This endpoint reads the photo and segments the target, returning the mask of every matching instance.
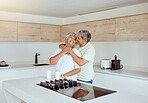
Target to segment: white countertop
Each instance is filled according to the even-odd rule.
[[[105,70],[100,68],[99,66],[95,65],[94,66],[94,71],[96,72],[108,74],[115,75],[123,76],[139,79],[148,80],[148,68],[144,68],[136,67],[125,66],[123,69],[117,70],[108,70],[110,69]]]
[[[123,76],[139,79],[148,80],[148,68],[136,67],[124,66],[124,68],[120,70],[107,70],[101,69],[99,65],[94,65],[94,70],[97,74],[97,72],[102,73],[104,73],[114,75]],[[11,63],[9,67],[10,68],[0,68],[0,72],[5,71],[9,71],[20,70],[31,69],[46,68],[44,67],[50,68],[55,66],[53,65],[37,66],[33,66],[33,62],[22,62],[18,63]],[[39,63],[48,63],[48,61],[42,61]]]
[[[22,79],[14,80],[4,81],[3,84],[3,89],[4,89],[15,96],[22,99],[23,100],[29,103],[51,103],[49,102],[56,103],[83,103],[80,101],[75,99],[58,93],[48,89],[41,87],[37,85],[35,85],[41,81],[45,81],[47,79],[44,77],[34,77],[36,78],[32,78]],[[117,90],[117,93],[110,94],[105,96],[100,97],[90,100],[82,102],[85,103],[118,103],[148,103],[148,97],[146,96],[144,96],[133,94],[128,93],[124,92],[118,92]]]
[[[31,69],[35,69],[49,67],[47,68],[55,67],[52,65],[48,65],[40,66],[36,66],[32,65],[35,63],[31,62],[20,62],[16,63],[10,63],[9,67],[0,67],[0,72],[7,71],[14,71],[23,70],[27,69],[25,70]],[[40,64],[50,64],[46,61],[41,61],[43,62],[39,63]]]

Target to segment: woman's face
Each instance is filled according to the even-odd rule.
[[[68,44],[69,45],[72,47],[75,45],[76,41],[76,37],[72,35],[69,36],[69,37],[65,39],[66,45]]]

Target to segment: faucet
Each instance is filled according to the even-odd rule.
[[[39,52],[38,54],[37,52],[35,55],[35,64],[38,64],[38,56],[40,56]]]

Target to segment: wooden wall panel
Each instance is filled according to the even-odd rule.
[[[53,25],[41,24],[41,42],[60,42],[60,26]]]
[[[141,41],[148,40],[148,12],[147,14],[143,14],[131,16],[117,18],[102,20],[88,22],[82,23],[72,24],[60,26],[56,25],[40,24],[31,23],[15,22],[4,21],[0,21],[0,41],[10,42],[14,41],[27,42],[54,42],[65,41],[65,35],[70,32],[73,32],[78,33],[79,30],[84,29],[89,30],[92,35],[92,37],[91,41]]]
[[[40,24],[30,23],[24,23],[18,22],[18,41],[21,42],[39,42],[40,40]]]
[[[90,30],[89,31],[91,32],[92,36],[92,41],[114,41],[115,39],[115,19],[109,19],[107,20],[103,20],[94,22],[88,23],[90,26]]]
[[[62,32],[61,36],[62,34],[61,38],[62,42],[64,40],[65,36],[68,32],[73,32],[78,33],[79,30],[83,29],[87,30],[91,33],[92,37],[91,41],[114,41],[115,39],[115,19],[110,19],[106,20],[97,21],[82,23],[70,25],[66,25],[62,26]]]
[[[61,39],[61,41],[64,41],[65,35],[69,32],[73,32],[77,33],[79,30],[84,29],[89,30],[92,35],[92,40],[90,41],[133,41],[148,40],[148,14],[139,14],[141,15],[136,15],[132,16],[124,17],[109,19],[96,21],[81,23],[77,24],[67,25],[62,26]]]
[[[116,40],[119,41],[137,41],[144,40],[148,40],[148,14],[146,14],[142,15],[132,16],[120,18],[116,18]]]
[[[70,32],[78,33],[76,32],[78,32],[80,27],[79,26],[78,24],[74,25],[66,25],[61,27],[61,40],[62,42],[65,41],[65,36]]]
[[[17,22],[12,22],[4,21],[0,21],[0,41],[5,42],[16,42],[17,40]]]

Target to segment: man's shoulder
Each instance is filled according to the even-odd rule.
[[[94,46],[90,43],[89,44],[87,47],[87,49],[94,50],[95,50]]]

